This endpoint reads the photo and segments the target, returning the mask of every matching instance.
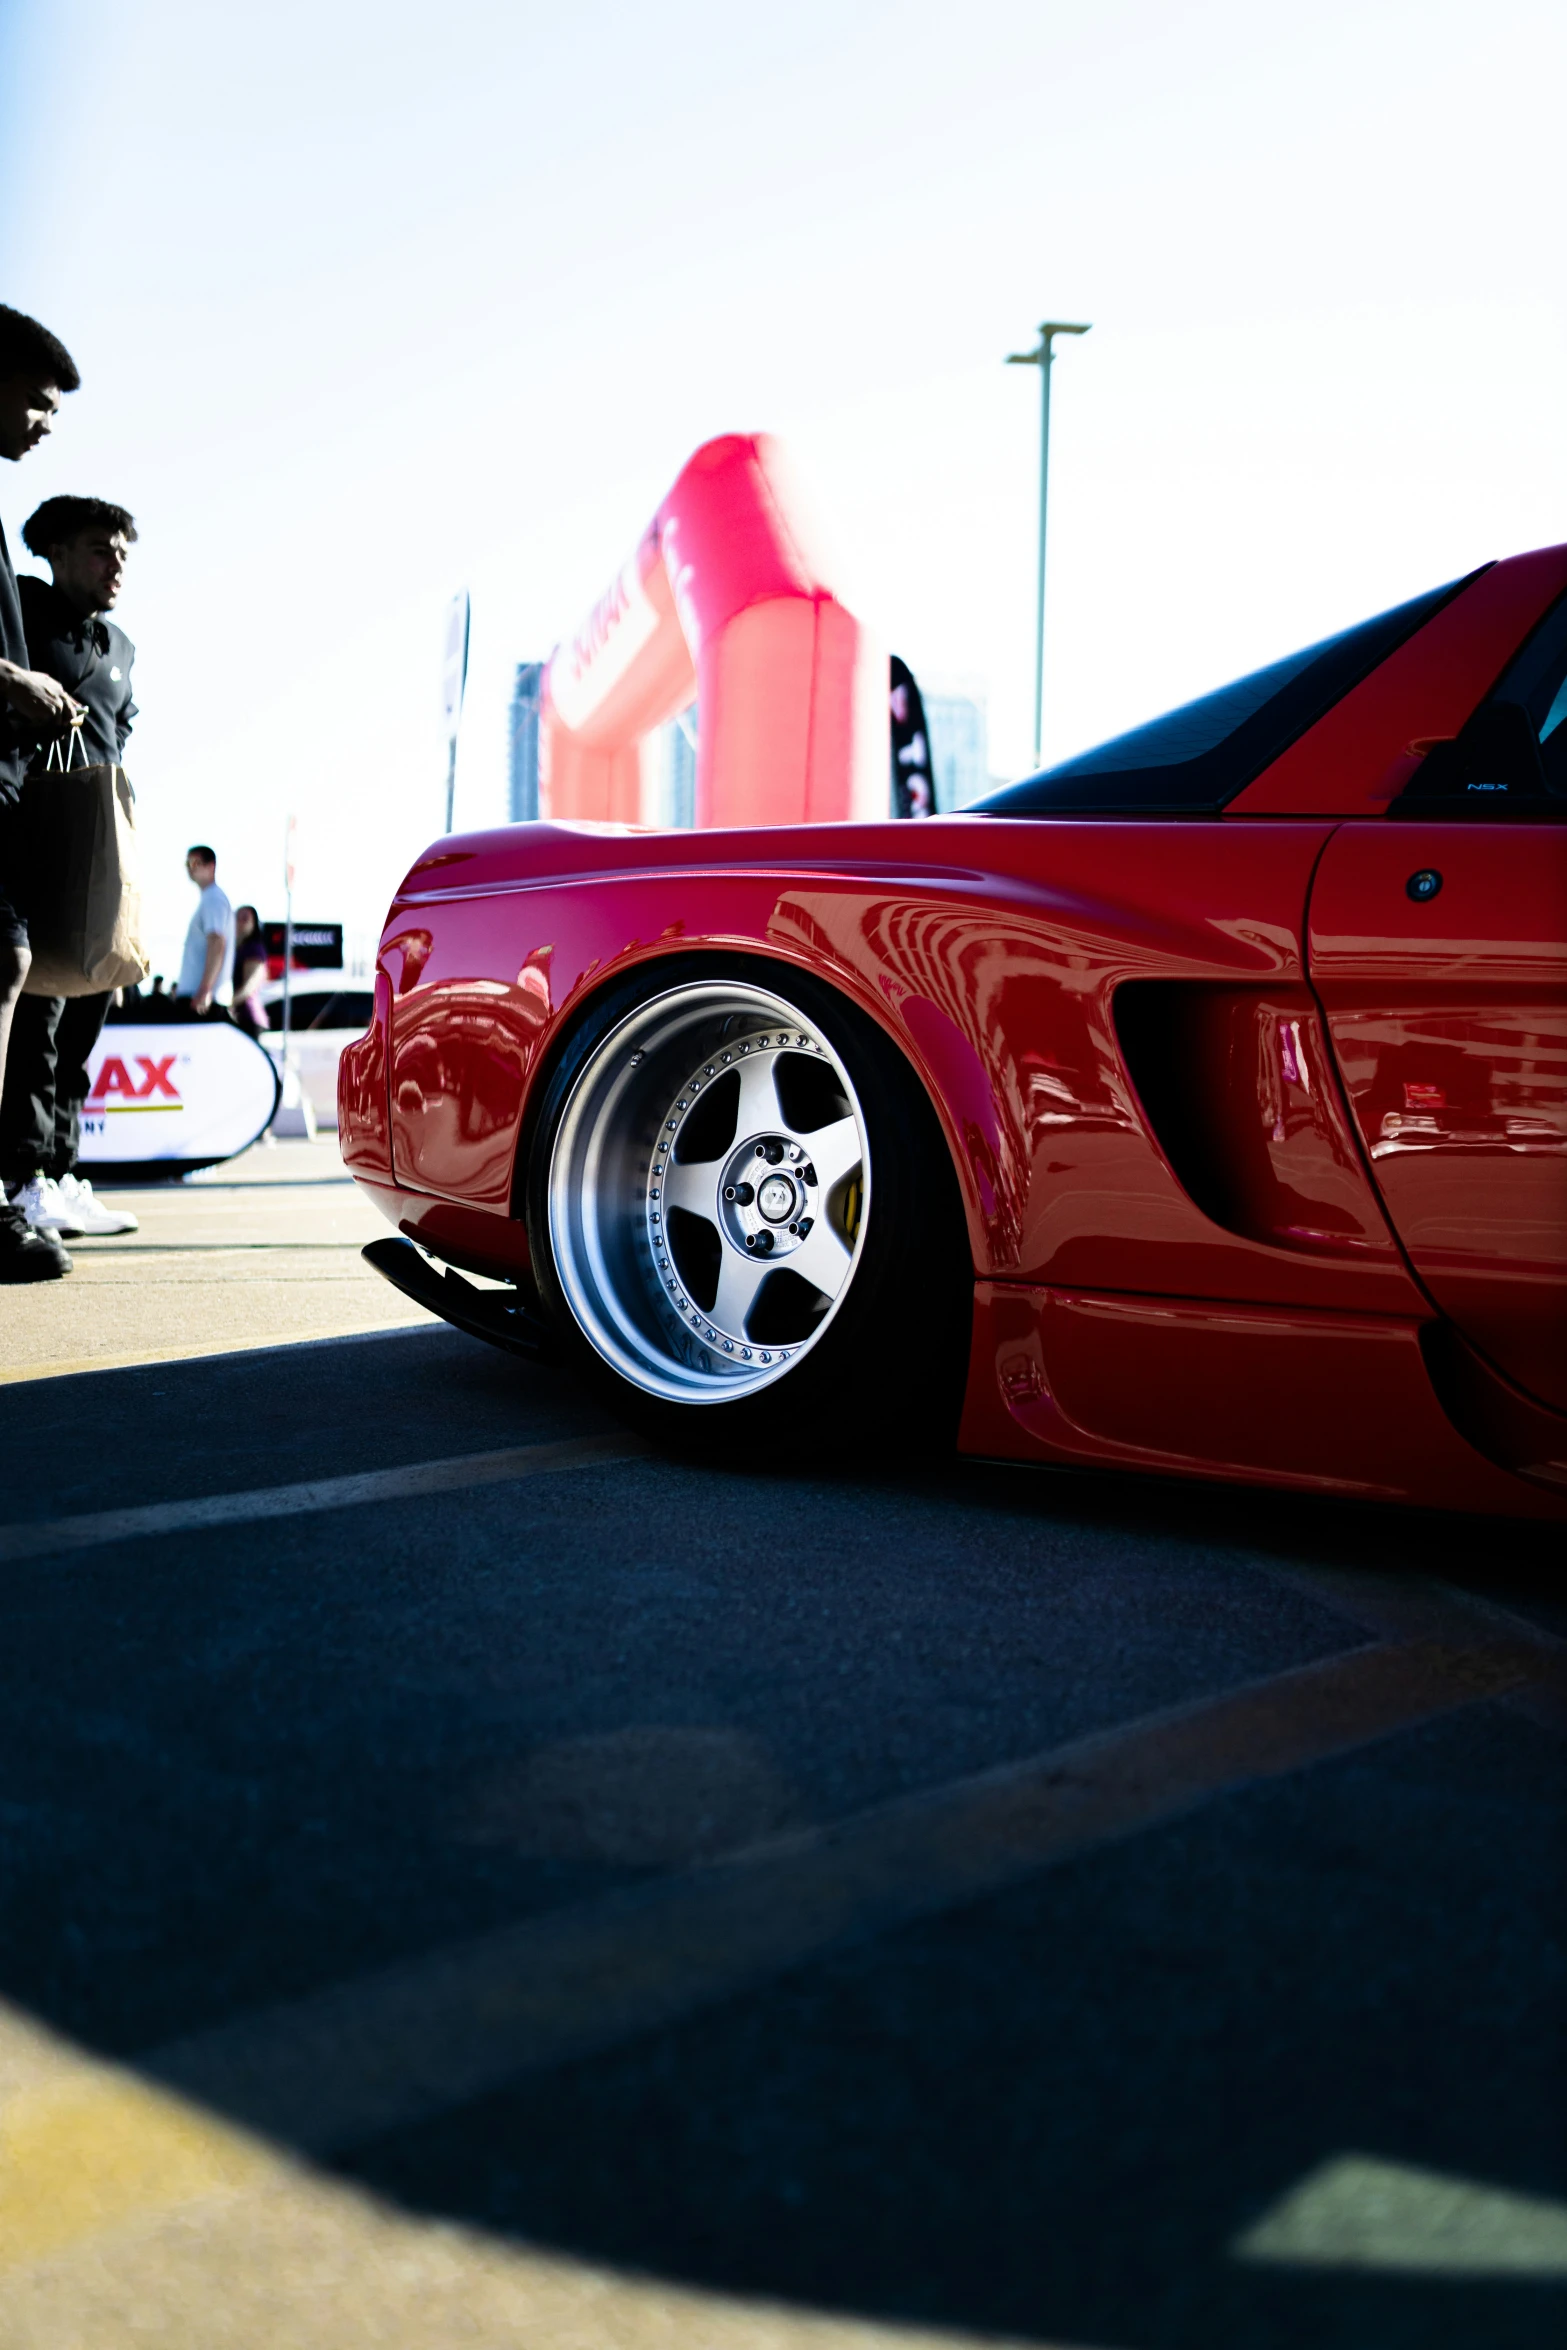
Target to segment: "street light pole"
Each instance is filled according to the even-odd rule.
[[[1036,668],[1034,706],[1034,758],[1036,766],[1042,762],[1042,731],[1046,552],[1051,376],[1054,338],[1058,335],[1081,335],[1091,331],[1090,325],[1043,321],[1040,327],[1040,346],[1031,353],[1010,355],[1005,363],[1037,366],[1041,374],[1041,445],[1040,450],[1036,630]]]
[[[293,942],[293,924],[292,903],[296,872],[297,819],[292,813],[287,817],[285,831],[285,908],[282,1017],[282,1067],[286,1073],[291,1064],[291,983]]]

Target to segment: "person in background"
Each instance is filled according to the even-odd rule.
[[[25,769],[38,743],[68,731],[80,708],[59,681],[31,669],[16,578],[3,533],[0,529],[0,1086],[3,1082],[14,1007],[30,965],[27,919],[28,876],[22,841],[20,798]],[[50,433],[63,396],[79,389],[80,372],[60,341],[34,318],[0,305],[0,457],[18,463]],[[38,1230],[0,1195],[0,1282],[27,1282],[69,1274],[73,1264],[56,1234]]]
[[[186,871],[199,892],[198,904],[187,932],[176,993],[197,1016],[207,1016],[216,1005],[226,1010],[231,1000],[236,925],[231,904],[216,882],[217,853],[209,846],[198,843],[187,852]]]
[[[268,976],[269,960],[256,907],[246,904],[235,910],[235,950],[233,976],[233,1018],[253,1038],[270,1027],[268,1011],[259,993]]]
[[[96,498],[56,496],[39,507],[22,529],[28,550],[50,564],[51,582],[26,574],[17,582],[32,669],[57,679],[86,713],[77,734],[85,763],[120,764],[136,713],[130,684],[135,645],[105,616],[118,598],[130,546],[138,536],[133,518],[124,508]],[[101,993],[71,998],[23,996],[16,1005],[0,1110],[0,1180],[31,1225],[68,1239],[137,1230],[137,1217],[98,1199],[77,1172],[81,1111],[89,1090],[89,1058],[101,1032],[110,998]],[[24,816],[54,785],[36,754],[23,790]]]

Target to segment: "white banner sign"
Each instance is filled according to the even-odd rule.
[[[117,1164],[149,1160],[208,1165],[233,1156],[256,1140],[272,1120],[279,1098],[278,1078],[270,1057],[252,1038],[228,1022],[194,1022],[150,1025],[112,1024],[105,1029],[89,1061],[90,1088],[81,1123],[81,1161]]]

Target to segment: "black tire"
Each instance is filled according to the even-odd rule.
[[[688,956],[647,968],[594,999],[550,1070],[531,1136],[524,1196],[530,1251],[541,1299],[570,1359],[615,1412],[661,1444],[707,1457],[773,1459],[951,1446],[961,1406],[972,1326],[973,1270],[958,1184],[944,1135],[923,1086],[897,1049],[859,1010],[821,981],[758,958]],[[821,1265],[832,1252],[820,1233],[811,1259],[791,1236],[828,1220],[849,1267],[828,1302],[784,1260],[766,1272],[733,1343],[702,1316],[718,1312],[722,1267],[704,1306],[697,1276],[679,1255],[673,1185],[714,1175],[715,1199],[735,1198],[721,1183],[732,1152],[751,1147],[743,1126],[746,1078],[804,1106],[769,1132],[802,1138],[770,1177],[757,1142],[757,1171],[774,1207],[791,1181],[799,1204],[821,1212],[776,1228],[777,1243]],[[865,1156],[829,1201],[804,1187],[819,1180],[809,1134],[843,1138],[852,1114]],[[736,1218],[758,1225],[763,1208],[715,1206],[710,1241],[690,1218],[700,1258],[732,1250],[742,1291],[758,1260],[741,1256]],[[802,1339],[779,1349],[737,1345],[780,1315],[813,1316]],[[731,1084],[739,1111],[733,1137],[676,1164],[701,1108],[709,1134],[722,1134]],[[664,1084],[676,1097],[682,1123],[658,1116]],[[756,1063],[738,1067],[760,1022]],[[772,1249],[775,1233],[758,1229],[755,1242]],[[826,1104],[812,1130],[813,1092]]]

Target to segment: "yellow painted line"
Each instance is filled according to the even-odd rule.
[[[331,2192],[253,2130],[326,2153],[465,2102],[535,2068],[615,2045],[853,1942],[983,1896],[1049,1866],[1184,1812],[1225,1789],[1304,1767],[1458,1706],[1502,1694],[1539,1666],[1536,1653],[1500,1644],[1472,1650],[1425,1644],[1360,1649],[802,1834],[772,1840],[730,1860],[537,1919],[162,2049],[133,2070],[85,2062],[37,2027],[0,2009],[0,2269],[16,2271],[154,2214],[196,2204],[220,2209],[294,2179],[299,2195]],[[727,2326],[689,2339],[794,2342],[780,2314],[715,2301]],[[801,2340],[911,2343],[954,2339],[809,2320]],[[668,2310],[647,2339],[668,2342]]]
[[[648,1450],[639,1440],[616,1432],[403,1465],[389,1469],[154,1504],[0,1528],[0,1563],[63,1555],[134,1539],[309,1514],[523,1479],[550,1473],[640,1457]]]
[[[243,2188],[279,2171],[279,2158],[238,2131],[125,2073],[85,2065],[62,2068],[57,2075],[0,2101],[0,2269],[14,2268],[114,2226],[134,2214]]]
[[[1537,1653],[1521,1643],[1466,1648],[1426,1642],[1364,1647],[821,1827],[765,1842],[731,1858],[536,1918],[168,2046],[141,2061],[152,2078],[311,2153],[335,2152],[472,2101],[532,2071],[603,2052],[844,1948],[993,1894],[1071,1858],[1185,1814],[1222,1792],[1297,1771],[1525,1683],[1541,1668]]]
[[[155,2340],[173,2350],[276,2350],[281,2343],[399,2344],[401,2350],[448,2350],[458,2340],[528,2344],[531,2350],[982,2350],[977,2336],[812,2312],[613,2272],[406,2211],[291,2159],[113,2067],[91,2060],[0,2003],[0,2342],[66,2347]],[[1026,2350],[1022,2341],[985,2334],[987,2350]]]
[[[1436,1578],[1402,1572],[1270,1562],[1268,1571],[1276,1578],[1316,1598],[1362,1628],[1386,1638],[1404,1641],[1432,1639],[1460,1646],[1499,1639],[1533,1648],[1539,1659],[1539,1675],[1510,1695],[1507,1703],[1554,1736],[1567,1738],[1567,1641],[1498,1603]]]
[[[437,1330],[447,1325],[421,1312],[416,1319],[366,1327],[361,1320],[336,1328],[298,1330],[243,1339],[231,1347],[215,1350],[210,1341],[200,1344],[143,1349],[127,1353],[61,1360],[0,1370],[0,1386],[187,1360],[217,1360],[290,1346],[405,1334],[411,1330]]]

